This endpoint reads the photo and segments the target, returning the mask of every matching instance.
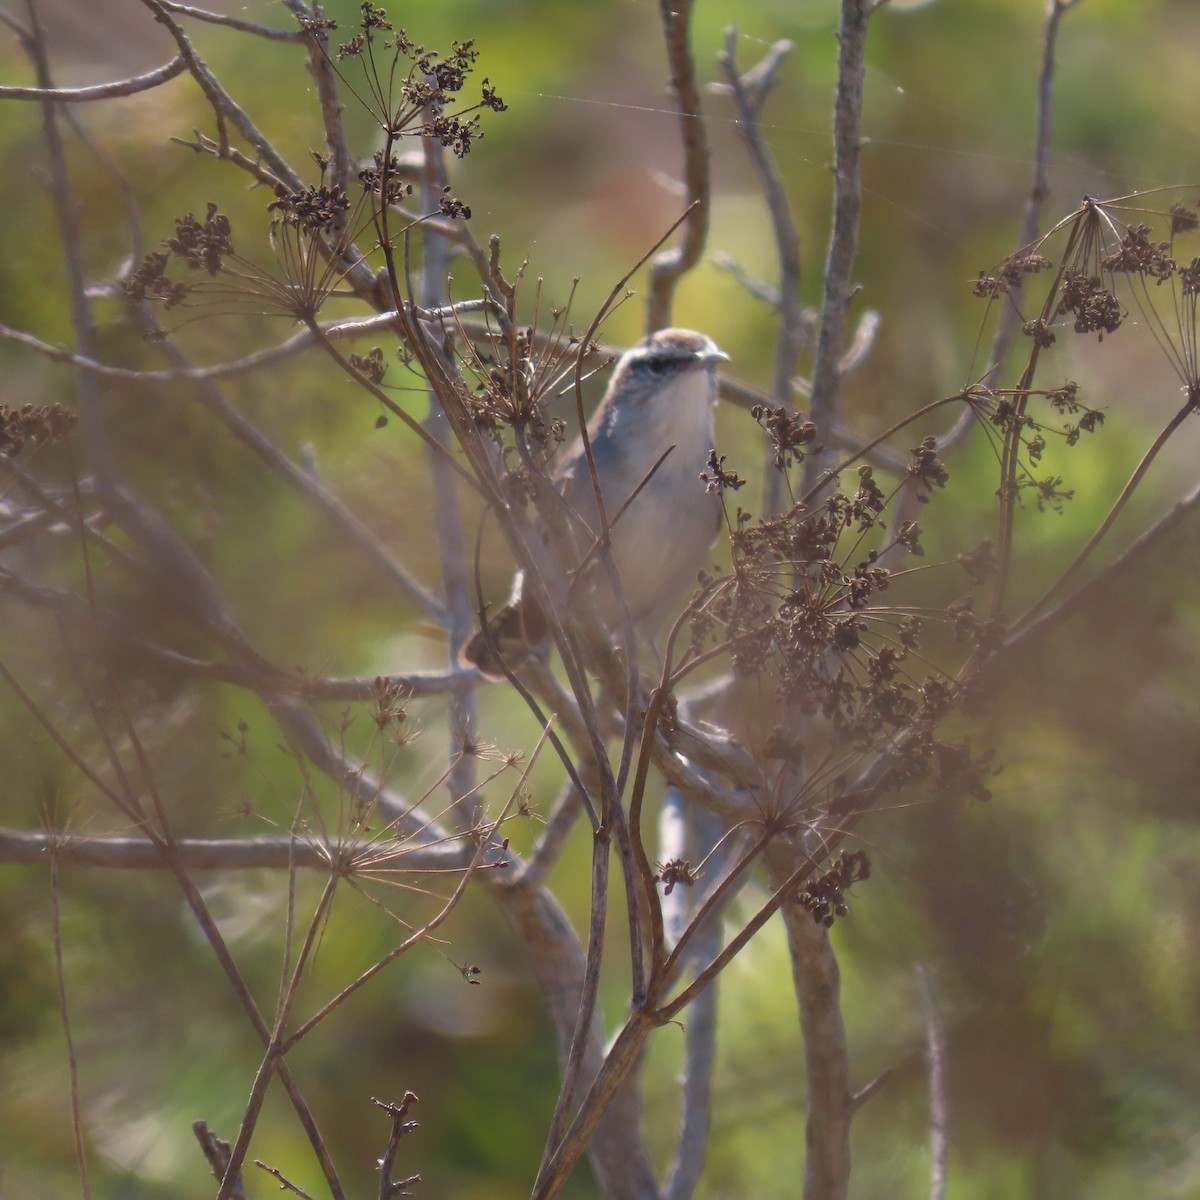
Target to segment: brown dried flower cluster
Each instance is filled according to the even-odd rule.
[[[1179,256],[1175,240],[1200,228],[1197,203],[1174,203],[1163,212],[1133,205],[1136,196],[1104,201],[1089,198],[1033,245],[1006,258],[991,272],[981,272],[973,287],[976,295],[991,300],[1002,298],[1015,305],[1027,276],[1054,271],[1037,316],[1022,317],[1022,329],[1039,348],[1047,348],[1055,342],[1058,318],[1068,318],[1074,331],[1103,338],[1116,332],[1126,319],[1129,303],[1140,311],[1183,382],[1192,405],[1200,402],[1196,354],[1196,300],[1200,287],[1200,256]],[[1066,244],[1061,266],[1055,271],[1053,262],[1040,252],[1053,239],[1066,235]],[[1159,311],[1169,306],[1169,316]]]
[[[974,648],[997,631],[984,621],[971,626],[961,613],[974,613],[969,601],[940,610],[895,602],[891,590],[895,579],[915,573],[892,564],[896,557],[924,558],[920,524],[899,519],[891,530],[885,518],[897,496],[883,491],[870,465],[857,468],[855,489],[808,496],[782,515],[756,520],[739,508],[730,525],[734,570],[724,578],[705,576],[692,620],[692,654],[712,638],[724,643],[741,683],[758,697],[771,697],[768,709],[780,723],[771,731],[768,722],[750,735],[764,757],[804,767],[799,776],[780,775],[789,793],[779,798],[785,812],[818,808],[835,794],[830,790],[853,764],[881,751],[893,761],[895,783],[941,776],[943,763],[958,755],[974,761],[962,745],[937,740],[935,729],[956,704],[956,684],[926,656],[921,643],[928,621],[945,623]],[[783,411],[762,410],[760,420],[781,466],[797,461],[817,431]],[[923,501],[949,481],[935,438],[927,437],[913,451],[908,478],[902,484]],[[709,469],[710,487],[723,491],[723,481],[738,479],[714,453]],[[985,577],[983,553],[969,559],[974,582]],[[982,794],[981,776],[966,790]]]
[[[870,877],[870,864],[866,852],[859,850],[840,854],[830,867],[795,895],[796,902],[814,917],[814,921],[826,927],[832,926],[836,917],[845,917],[849,911],[845,892],[855,883],[864,881]]]
[[[47,405],[27,404],[15,409],[0,403],[0,453],[14,458],[28,447],[41,445],[65,438],[75,426],[77,419],[76,414],[59,403]]]
[[[478,114],[484,109],[502,113],[508,107],[487,79],[483,80],[479,101],[458,108],[458,95],[466,85],[478,55],[472,39],[454,43],[451,53],[444,57],[411,39],[404,30],[395,30],[383,9],[365,2],[361,5],[358,31],[336,50],[334,61],[341,68],[352,60],[363,65],[361,86],[367,94],[355,93],[379,121],[391,144],[401,137],[433,138],[460,158],[466,155],[483,132]],[[316,37],[323,49],[338,23],[326,18],[315,19],[301,18],[301,27]],[[353,92],[354,88],[343,72],[342,79]]]

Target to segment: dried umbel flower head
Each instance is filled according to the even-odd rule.
[[[203,222],[189,213],[177,221],[176,235],[147,257],[125,283],[126,294],[135,302],[152,301],[169,308],[199,304],[283,314],[310,324],[345,277],[376,250],[385,257],[393,294],[400,290],[392,251],[411,229],[433,215],[445,221],[469,220],[471,206],[445,188],[431,213],[421,214],[404,210],[413,193],[412,173],[396,152],[402,138],[434,139],[461,158],[482,134],[479,115],[484,110],[503,112],[507,105],[485,78],[479,99],[468,103],[460,99],[478,56],[471,39],[455,43],[447,56],[427,49],[393,28],[383,9],[365,2],[360,8],[359,31],[330,59],[349,91],[375,116],[385,135],[384,144],[357,174],[358,196],[351,196],[353,177],[343,170],[340,178],[326,179],[330,158],[314,154],[322,175],[318,184],[299,188],[278,181],[269,209],[271,243],[278,269],[267,268],[234,251],[230,220],[211,203]],[[300,26],[328,56],[328,37],[338,24],[319,13],[300,16]],[[171,278],[167,270],[173,261],[206,279],[183,281]],[[344,66],[353,60],[363,67],[356,84],[346,77]],[[364,253],[355,242],[366,230],[371,234]]]
[[[56,403],[49,405],[36,405],[28,404],[15,409],[0,403],[0,454],[15,457],[31,446],[37,446],[64,439],[74,427],[78,420],[75,413]]]
[[[826,927],[832,926],[836,917],[845,917],[849,911],[846,893],[853,884],[867,880],[870,876],[870,862],[865,852],[861,850],[840,854],[831,866],[797,893],[794,900],[813,916],[814,921]]]
[[[444,56],[412,40],[403,29],[396,30],[382,7],[363,2],[355,35],[338,47],[332,61],[350,92],[370,111],[386,134],[389,150],[397,140],[407,137],[434,139],[460,158],[466,155],[483,132],[478,115],[485,110],[501,113],[508,107],[487,78],[482,81],[479,100],[467,104],[460,99],[478,57],[473,39],[453,43],[451,52]],[[301,28],[311,34],[327,55],[328,34],[338,26],[332,19],[300,16]],[[361,75],[351,80],[346,69],[352,61],[361,64]]]
[[[798,414],[781,406],[754,405],[751,409],[751,415],[767,434],[773,449],[773,464],[776,470],[785,471],[805,458],[806,448],[819,449],[815,444],[817,426]]]
[[[565,421],[553,411],[555,402],[571,393],[581,360],[596,352],[595,343],[584,343],[572,330],[570,319],[574,285],[564,304],[548,308],[548,322],[543,319],[542,279],[533,281],[532,324],[516,323],[526,264],[522,264],[511,283],[499,271],[499,239],[492,239],[492,285],[484,288],[488,314],[497,316],[500,323],[482,338],[463,337],[463,369],[476,385],[468,401],[474,424],[500,447],[510,465],[510,485],[514,498],[529,492],[522,482],[529,470],[538,468],[564,437]],[[579,370],[580,379],[589,377],[591,370]]]
[[[1076,334],[1095,334],[1100,341],[1122,328],[1131,305],[1138,310],[1179,376],[1192,403],[1200,399],[1196,356],[1196,300],[1200,258],[1180,254],[1176,241],[1200,229],[1197,203],[1176,202],[1161,211],[1146,206],[1147,193],[1104,200],[1086,197],[1077,209],[1033,244],[1008,257],[990,272],[981,272],[974,286],[975,294],[990,300],[1001,299],[1020,308],[1021,292],[1029,276],[1043,272],[1051,276],[1036,316],[1021,312],[1021,328],[1040,350],[1055,342],[1054,328],[1065,317]],[[1043,252],[1058,239],[1066,239],[1059,268]]]
[[[350,254],[351,234],[340,227],[350,203],[338,189],[322,185],[293,191],[280,185],[268,206],[270,242],[278,269],[270,269],[236,251],[230,219],[209,202],[203,222],[190,213],[176,220],[176,234],[162,243],[164,249],[150,253],[124,283],[125,294],[133,303],[156,302],[169,309],[181,306],[203,307],[208,311],[250,311],[265,315],[284,315],[304,323],[314,319],[352,264],[343,260]],[[168,271],[173,262],[199,278],[181,281],[169,278]]]
[[[733,571],[725,577],[707,576],[693,608],[693,642],[683,662],[710,658],[723,645],[732,663],[739,693],[746,698],[743,740],[765,765],[764,819],[787,822],[820,811],[838,795],[839,779],[866,755],[897,754],[901,746],[931,743],[934,729],[954,707],[955,686],[950,675],[927,657],[922,638],[928,622],[955,623],[949,611],[905,602],[893,594],[894,583],[931,567],[904,566],[905,559],[924,559],[921,525],[911,520],[888,521],[892,502],[906,489],[923,501],[946,486],[949,477],[932,436],[914,448],[908,475],[889,494],[866,463],[854,469],[855,489],[816,489],[782,514],[757,520],[740,508],[730,518]],[[763,411],[762,423],[780,459],[788,458],[788,444],[813,442],[816,433],[784,412]],[[906,779],[936,771],[936,756],[911,752]],[[735,476],[714,451],[708,474],[715,480]]]
[[[204,308],[207,313],[229,311],[285,316],[305,324],[314,320],[348,274],[364,260],[355,240],[374,226],[379,205],[397,205],[411,195],[412,187],[404,183],[397,163],[392,172],[382,171],[376,154],[376,167],[360,172],[360,192],[354,201],[340,186],[325,179],[328,159],[314,155],[322,174],[317,184],[294,188],[276,184],[273,199],[266,206],[268,240],[274,261],[271,266],[255,260],[236,249],[231,220],[210,201],[203,221],[190,212],[176,220],[175,235],[163,240],[161,249],[150,253],[124,283],[126,296],[134,303],[149,301],[170,309],[178,307]],[[408,214],[392,237],[400,237],[424,218]],[[173,266],[185,269],[192,278],[178,280],[168,274]],[[459,217],[466,217],[463,205],[455,211]]]

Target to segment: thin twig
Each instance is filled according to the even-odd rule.
[[[229,149],[228,128],[229,123],[263,160],[275,177],[296,190],[302,185],[298,175],[264,135],[257,128],[246,113],[228,94],[213,73],[196,52],[185,31],[169,14],[167,6],[157,0],[142,0],[159,22],[165,26],[177,44],[190,72],[210,103],[218,128],[218,145],[221,156],[225,157]]]
[[[1118,518],[1163,447],[1183,422],[1196,411],[1190,401],[1174,414],[1144,454],[1103,520],[1071,562],[1037,601],[1012,624],[1013,631],[1018,632],[1035,618],[1070,583]]]
[[[293,35],[307,44],[309,56],[309,69],[316,83],[325,134],[326,147],[330,158],[330,175],[332,182],[344,192],[349,193],[354,158],[350,149],[343,115],[344,111],[336,68],[316,32],[306,30],[297,32]],[[307,5],[303,0],[283,0],[293,16],[302,22],[312,16]],[[341,230],[335,226],[335,233]]]
[[[64,347],[45,342],[26,332],[0,324],[0,339],[13,341],[52,361],[71,365],[104,378],[147,384],[215,379],[254,372],[320,344],[319,340],[309,328],[304,328],[277,345],[250,353],[238,359],[206,366],[182,366],[166,370],[148,370],[111,365],[83,356]],[[317,323],[317,327],[327,339],[355,338],[395,328],[397,314],[392,310],[366,317]],[[482,302],[466,301],[451,308],[435,309],[422,315],[433,322],[459,311],[476,309]]]
[[[70,1098],[75,1155],[83,1200],[90,1200],[91,1194],[90,1179],[86,1151],[84,1143],[77,1060],[67,997],[65,969],[63,955],[59,876],[59,859],[52,849],[50,856],[50,890],[52,917],[54,955],[60,1019],[64,1035],[70,1085]]]
[[[292,968],[291,978],[283,989],[264,1054],[257,1071],[235,1141],[231,1147],[225,1173],[216,1200],[231,1200],[238,1187],[243,1163],[270,1083],[283,1059],[281,1044],[284,1029],[298,993],[299,985],[334,897],[341,875],[335,868],[328,873],[325,886],[309,921],[304,942]]]
[[[1068,618],[1079,613],[1096,597],[1105,593],[1116,580],[1127,577],[1133,568],[1200,508],[1200,485],[1181,498],[1167,513],[1141,534],[1117,557],[1047,611],[1024,622],[1005,640],[995,656],[983,668],[984,674],[990,674],[993,666],[1008,662],[1035,644]]]
[[[281,1044],[280,1053],[285,1054],[352,994],[387,966],[414,946],[425,941],[441,926],[454,910],[469,884],[484,865],[487,858],[495,855],[498,849],[495,834],[512,811],[547,740],[547,732],[543,730],[518,782],[498,817],[479,833],[474,853],[462,872],[454,890],[437,914],[340,991],[299,1027]]]
[[[198,402],[211,412],[245,445],[280,478],[322,511],[332,526],[362,551],[385,575],[389,582],[418,607],[427,618],[444,626],[449,618],[445,605],[401,563],[384,546],[367,525],[309,471],[302,469],[287,456],[277,443],[230,404],[211,380],[196,380],[194,395]],[[186,358],[174,341],[159,342],[161,353],[178,369],[186,369]]]
[[[287,1178],[276,1168],[267,1165],[259,1160],[254,1160],[254,1164],[275,1178],[279,1182],[281,1191],[289,1191],[299,1196],[304,1200],[313,1200],[309,1193]],[[236,1200],[240,1184],[230,1192],[230,1200]]]
[[[408,1186],[421,1181],[421,1175],[411,1175],[401,1180],[393,1179],[393,1170],[402,1137],[417,1127],[417,1123],[408,1121],[407,1117],[410,1107],[419,1100],[415,1093],[407,1090],[399,1104],[389,1104],[372,1097],[372,1103],[390,1114],[392,1122],[386,1149],[379,1161],[380,1184],[378,1194],[379,1200],[392,1200],[395,1196],[408,1193],[403,1190]]]
[[[1055,55],[1061,18],[1074,4],[1076,0],[1048,0],[1037,92],[1037,111],[1033,152],[1033,169],[1029,193],[1026,198],[1016,244],[1017,249],[1033,244],[1038,235],[1042,210],[1050,195],[1049,170],[1053,132]],[[1020,321],[1019,300],[1024,283],[1023,277],[1012,290],[1001,310],[991,347],[988,367],[983,376],[985,380],[993,378],[1007,356]],[[962,443],[973,425],[973,414],[967,409],[938,443],[943,458]]]

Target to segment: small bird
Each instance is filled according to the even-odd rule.
[[[716,364],[729,359],[709,337],[686,329],[668,328],[648,336],[620,357],[601,403],[588,424],[589,440],[611,530],[612,551],[626,604],[638,629],[651,633],[677,610],[691,587],[720,526],[721,504],[700,478],[714,441],[713,410],[717,393]],[[549,634],[544,617],[521,571],[517,572],[508,601],[487,619],[491,638],[507,663],[514,665]],[[554,485],[588,530],[576,538],[578,561],[562,565],[572,571],[593,546],[601,525],[582,439],[576,439],[553,474]],[[504,674],[481,629],[464,644],[459,660],[496,679]],[[589,568],[597,611],[617,629],[620,612],[598,566]],[[617,520],[617,513],[643,482],[641,490]]]

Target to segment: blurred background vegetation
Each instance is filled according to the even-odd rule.
[[[1200,897],[1197,532],[1189,526],[1010,670],[989,706],[967,717],[975,745],[994,747],[1003,766],[987,805],[911,795],[862,829],[876,869],[835,931],[856,1079],[894,1072],[855,1122],[855,1197],[925,1195],[929,1166],[925,1031],[916,964],[925,964],[947,1033],[952,1200],[1022,1197],[1163,1198],[1200,1194]],[[847,386],[847,419],[866,436],[976,377],[987,357],[972,280],[1011,249],[1029,179],[1042,0],[894,1],[874,19],[868,51],[860,301],[883,315],[874,352]],[[474,37],[480,66],[510,106],[453,174],[478,238],[500,234],[507,266],[541,279],[542,312],[570,297],[577,328],[679,212],[679,154],[653,0],[413,0],[390,6],[393,21],[433,48]],[[369,1189],[387,1125],[367,1099],[417,1092],[421,1128],[403,1147],[425,1197],[525,1195],[539,1156],[557,1079],[550,1028],[516,942],[484,898],[473,895],[449,925],[447,946],[405,957],[300,1049],[296,1063],[351,1188]],[[197,1117],[228,1136],[239,1122],[258,1050],[168,877],[72,869],[61,878],[65,954],[97,1197],[202,1196],[210,1186],[188,1128]],[[318,673],[380,673],[444,664],[444,648],[360,558],[196,406],[188,388],[117,386],[105,395],[121,468],[206,558],[256,642],[280,662]],[[1081,199],[1192,182],[1200,176],[1194,105],[1200,14],[1191,0],[1084,0],[1066,19],[1060,46],[1050,221]],[[70,155],[94,278],[110,279],[132,251],[120,195],[93,146],[113,157],[139,200],[146,250],[210,200],[232,215],[239,250],[266,259],[265,197],[239,175],[170,142],[212,122],[195,86],[185,76],[138,98],[80,107]],[[703,1197],[795,1195],[803,1168],[803,1063],[780,929],[771,925],[721,980],[719,1098]],[[0,1192],[13,1198],[74,1192],[65,1060],[57,1008],[47,871],[3,866],[0,884]],[[225,394],[327,482],[416,573],[437,586],[422,451],[396,422],[376,430],[376,411],[314,352],[228,383]],[[266,712],[242,692],[148,673],[140,663],[127,682],[156,774],[182,833],[218,835],[284,829],[305,786]],[[832,0],[701,0],[694,49],[706,81],[732,22],[743,70],[782,37],[795,43],[764,118],[801,229],[806,303],[818,304],[829,198],[836,8]],[[1179,404],[1178,383],[1150,338],[1128,329],[1100,346],[1059,338],[1052,365],[1109,418],[1103,432],[1053,463],[1077,496],[1062,515],[1022,511],[1015,606],[1037,595],[1095,524],[1147,441]],[[773,251],[760,198],[724,99],[706,97],[717,195],[707,261],[683,283],[674,319],[709,332],[731,355],[730,375],[768,388],[774,330],[770,311],[713,260],[728,254],[751,275],[772,278]],[[73,339],[35,105],[0,104],[0,321],[54,343]],[[296,163],[320,146],[319,115],[301,50],[195,25],[195,42],[216,74]],[[0,825],[25,829],[56,820],[96,833],[113,826],[20,705],[0,695]],[[100,81],[151,68],[173,54],[167,35],[130,0],[45,5],[61,86]],[[229,940],[264,996],[276,987],[285,878],[264,872],[203,879]],[[950,555],[990,533],[995,463],[981,438],[958,457],[922,523]],[[7,600],[0,610],[4,661],[41,694],[86,753],[89,722],[64,696],[49,619]],[[395,944],[395,930],[366,905],[339,907],[319,949],[310,998],[339,986]],[[1186,426],[1111,539],[1112,553],[1195,480],[1196,432]],[[0,403],[72,401],[72,373],[0,340]],[[281,320],[211,317],[181,332],[196,362],[222,361],[289,335]],[[434,786],[446,754],[443,701],[412,706],[423,735],[392,764],[391,779],[410,793]],[[644,1095],[666,1155],[674,1135],[679,1031],[659,1033]],[[313,1171],[289,1112],[275,1101],[255,1153],[301,1181]],[[533,722],[496,688],[481,697],[481,733],[506,749],[531,745]],[[106,361],[149,368],[161,365],[111,299],[99,306]],[[758,432],[740,410],[719,414],[720,450],[757,481]],[[586,915],[588,847],[580,840],[554,880],[573,917]],[[640,335],[643,309],[635,296],[604,325],[604,339],[622,346]],[[287,26],[282,5],[256,0],[227,8],[242,19]],[[3,81],[33,82],[11,38],[0,36]],[[558,786],[552,769],[533,780],[534,809],[543,809]],[[370,718],[352,709],[348,743],[364,748]],[[509,567],[499,546],[485,563],[497,589]],[[350,114],[363,154],[373,147],[370,121]],[[36,464],[51,474],[77,467],[63,451]],[[901,449],[949,424],[949,416],[904,435]],[[68,553],[47,569],[78,585]],[[220,736],[246,722],[244,754]],[[481,966],[481,987],[464,983],[461,963]],[[338,1],[327,10],[349,24],[357,6]],[[583,1170],[569,1194],[595,1194]],[[135,611],[147,630],[168,618]]]

